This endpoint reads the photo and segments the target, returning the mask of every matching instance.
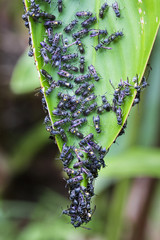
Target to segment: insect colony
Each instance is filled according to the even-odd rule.
[[[85,59],[85,47],[83,43],[83,37],[98,38],[98,44],[94,46],[96,52],[112,50],[109,45],[122,39],[124,35],[122,31],[115,32],[109,35],[106,29],[94,29],[94,25],[97,21],[97,17],[90,11],[80,11],[76,13],[73,20],[69,23],[64,25],[60,19],[57,20],[55,15],[46,12],[41,9],[40,5],[45,2],[50,5],[52,0],[30,0],[28,10],[23,0],[25,13],[21,18],[25,21],[25,25],[29,30],[29,43],[30,49],[28,55],[33,57],[32,38],[30,32],[29,18],[30,18],[37,24],[41,24],[45,29],[46,35],[43,41],[39,42],[40,52],[40,56],[44,65],[51,65],[55,70],[60,78],[58,81],[54,80],[52,75],[44,69],[40,69],[40,73],[49,86],[40,90],[42,94],[42,103],[44,110],[48,113],[44,120],[47,129],[52,139],[56,135],[61,137],[64,143],[60,157],[64,167],[64,171],[68,174],[67,185],[69,192],[69,197],[71,201],[71,206],[62,213],[71,217],[71,223],[74,227],[78,227],[90,221],[93,213],[91,206],[91,199],[94,195],[93,181],[98,175],[98,171],[105,166],[104,158],[108,151],[104,146],[94,140],[94,133],[85,134],[81,132],[81,127],[86,124],[88,115],[94,114],[92,124],[98,134],[102,133],[101,124],[101,115],[107,112],[113,111],[116,115],[118,125],[122,125],[123,121],[123,115],[121,106],[131,94],[131,90],[135,89],[137,92],[133,105],[139,103],[141,89],[147,86],[145,76],[142,80],[141,85],[138,84],[138,76],[133,78],[133,84],[130,84],[128,78],[125,82],[121,80],[116,88],[110,80],[110,83],[114,90],[112,102],[108,102],[105,92],[101,97],[101,105],[99,106],[96,101],[97,97],[94,92],[95,88],[95,83],[102,81],[100,74],[92,64],[86,66]],[[114,2],[110,7],[106,1],[99,10],[98,17],[102,20],[107,16],[107,12],[111,10],[115,12],[115,16],[118,20],[121,16],[118,3]],[[51,124],[51,121],[46,102],[46,98],[50,96],[58,88],[57,98],[58,102],[57,107],[53,109],[52,114],[59,119]],[[78,146],[68,146],[67,143],[69,133],[79,139]],[[55,4],[55,13],[61,14],[65,7],[62,0],[58,0]],[[127,122],[125,122],[118,136],[124,133]],[[67,36],[68,34],[72,35],[72,42],[69,44]],[[63,33],[56,32],[56,29],[63,27]],[[72,94],[68,93],[69,90],[72,90]],[[80,72],[80,76],[76,74]],[[78,66],[73,65],[76,63]]]

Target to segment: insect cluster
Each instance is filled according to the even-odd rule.
[[[101,79],[100,75],[92,64],[87,65],[85,62],[85,47],[82,41],[83,37],[97,38],[98,44],[94,47],[96,51],[105,51],[113,48],[107,47],[113,42],[123,37],[123,31],[114,32],[107,37],[108,33],[106,29],[95,29],[91,28],[97,21],[97,17],[90,11],[83,11],[77,12],[75,18],[67,25],[63,26],[63,21],[57,20],[56,16],[41,10],[39,0],[29,0],[29,7],[24,6],[25,14],[21,16],[25,22],[25,26],[29,28],[29,17],[37,24],[43,24],[46,34],[43,41],[39,43],[41,58],[45,66],[40,70],[40,74],[46,83],[46,87],[41,88],[42,98],[42,104],[45,111],[48,112],[46,98],[50,98],[50,95],[55,92],[56,96],[57,106],[53,109],[52,114],[47,114],[44,120],[46,126],[46,130],[50,133],[50,137],[60,136],[64,143],[60,157],[63,164],[64,170],[68,176],[66,182],[69,189],[69,193],[71,204],[68,209],[62,212],[71,217],[71,223],[74,227],[78,227],[90,221],[93,213],[91,206],[91,199],[94,194],[93,180],[98,176],[98,171],[105,166],[104,158],[108,151],[105,148],[95,141],[93,133],[84,134],[81,130],[84,126],[88,124],[88,116],[94,114],[92,120],[92,124],[96,134],[101,134],[101,114],[112,111],[116,114],[118,126],[124,124],[118,136],[123,135],[126,125],[123,121],[123,113],[121,107],[127,97],[131,96],[132,89],[136,89],[137,93],[133,104],[137,104],[140,100],[140,95],[141,89],[147,87],[146,79],[144,78],[141,85],[138,84],[138,76],[134,77],[132,85],[127,78],[126,82],[121,80],[117,88],[110,82],[114,90],[112,103],[109,103],[105,94],[100,96],[102,104],[99,107],[96,99],[99,97],[94,93],[95,87]],[[102,21],[110,7],[115,12],[115,17],[120,18],[120,11],[117,1],[110,6],[105,1],[99,10],[99,17]],[[50,65],[57,73],[59,80],[55,80],[51,74],[44,69],[46,65]],[[67,146],[68,139],[72,134],[78,141],[78,145]],[[29,56],[33,56],[32,41],[29,29]],[[57,0],[57,8],[59,13],[63,12],[63,1]],[[41,4],[51,4],[52,0],[41,0]],[[63,34],[55,30],[63,27]],[[51,117],[58,119],[51,124]],[[72,37],[72,42],[69,43],[67,36]]]

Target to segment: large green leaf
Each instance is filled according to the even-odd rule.
[[[104,2],[94,0],[92,1],[71,1],[63,0],[63,13],[58,13],[57,6],[54,1],[48,4],[44,1],[40,2],[40,7],[47,12],[54,14],[57,20],[62,21],[62,26],[56,28],[55,32],[63,34],[63,39],[67,37],[69,43],[73,43],[72,34],[65,34],[63,30],[65,26],[69,24],[74,19],[77,11],[88,10],[96,14],[97,20],[93,27],[95,29],[106,29],[111,34],[119,31],[123,31],[124,36],[110,44],[113,50],[101,49],[96,52],[93,46],[96,46],[99,42],[97,37],[92,38],[88,36],[84,37],[82,41],[85,47],[85,73],[87,73],[88,66],[92,64],[95,66],[96,70],[100,77],[100,81],[93,81],[95,86],[94,93],[97,96],[96,101],[99,107],[101,104],[101,96],[106,95],[109,102],[112,104],[114,90],[109,81],[110,79],[116,88],[120,82],[120,79],[125,82],[129,78],[130,84],[134,84],[132,80],[134,76],[138,76],[139,85],[144,73],[153,44],[158,30],[160,20],[159,19],[160,4],[158,0],[151,1],[129,1],[127,2],[122,0],[118,1],[121,14],[121,18],[117,18],[111,6],[113,2],[109,1],[109,8],[105,15],[104,19],[99,19],[99,9]],[[44,41],[47,37],[46,30],[44,26],[44,21],[42,18],[35,21],[33,15],[29,20],[30,31],[32,39],[32,43],[36,65],[39,73],[40,81],[46,102],[52,126],[57,119],[52,113],[53,109],[57,107],[59,100],[57,96],[58,92],[68,93],[73,96],[74,94],[74,90],[77,89],[77,84],[74,83],[74,88],[70,90],[59,87],[55,88],[53,92],[48,96],[46,95],[46,91],[49,87],[49,83],[42,75],[40,70],[44,69],[52,76],[55,81],[59,81],[58,70],[51,63],[45,64],[40,52],[41,47],[40,42]],[[93,116],[98,114],[95,112],[87,116],[87,124],[81,126],[80,130],[85,136],[90,133],[94,133],[94,141],[107,148],[109,148],[123,127],[117,124],[117,118],[114,111],[102,113],[100,120],[101,134],[97,133],[93,125]],[[131,86],[131,94],[125,98],[122,108],[122,125],[124,124],[130,111],[137,91]],[[69,124],[65,124],[64,129],[68,138],[67,146],[78,146],[79,140],[68,131]],[[57,135],[56,140],[59,148],[62,149],[63,142],[61,138]],[[77,52],[77,46],[72,47],[67,50],[67,54]],[[30,12],[30,1],[25,0],[26,10]],[[81,29],[80,24],[79,24],[76,30],[77,31]],[[74,63],[79,64],[79,59]],[[75,159],[69,167],[76,161]],[[74,75],[79,76],[79,73]]]
[[[114,85],[117,86],[121,77],[124,81],[128,76],[130,80],[138,73],[140,81],[145,69],[159,25],[159,16],[160,4],[158,0],[150,1],[122,1],[118,1],[121,14],[121,19],[116,18],[112,8],[110,7],[103,20],[98,20],[94,27],[96,29],[107,29],[109,33],[112,33],[123,29],[124,37],[114,44],[111,45],[112,49],[98,52],[92,47],[98,44],[98,40],[85,37],[83,41],[86,47],[86,52],[85,57],[87,65],[93,64],[96,68],[101,77],[100,81],[95,83],[95,94],[98,96],[97,101],[100,106],[101,102],[101,96],[107,92],[107,97],[111,103],[113,96],[113,89],[108,80],[111,79]],[[75,18],[74,16],[77,11],[86,9],[96,13],[98,19],[98,12],[103,1],[93,1],[68,1],[63,1],[63,13],[59,14],[54,3],[50,5],[43,3],[41,4],[42,8],[55,15],[58,20],[62,20],[63,24],[56,32],[61,32],[68,23]],[[86,135],[93,131],[95,140],[107,148],[110,146],[118,134],[122,126],[118,126],[115,113],[111,112],[110,113],[106,113],[101,116],[101,126],[102,132],[101,134],[97,134],[93,126],[93,113],[88,118],[88,124],[82,127],[82,132]],[[38,24],[30,18],[30,23],[36,64],[38,69],[44,68],[46,70],[57,80],[58,76],[54,68],[49,64],[44,66],[43,60],[40,56],[40,42],[43,41],[46,34],[43,24]],[[50,96],[46,98],[49,112],[52,123],[56,120],[52,114],[52,110],[57,106],[57,89]],[[129,112],[135,95],[135,91],[125,103],[123,107],[123,123],[124,123]],[[76,144],[77,140],[74,136],[67,132],[68,138],[68,145]],[[40,74],[39,74],[42,87],[47,88],[48,84]],[[61,149],[63,142],[58,136],[57,141],[58,145]],[[30,2],[26,1],[27,10],[29,10]],[[71,34],[67,36],[67,37],[71,43]],[[108,1],[110,6],[112,2]],[[73,93],[73,91],[67,91]]]

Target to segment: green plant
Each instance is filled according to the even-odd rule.
[[[123,1],[119,1],[122,16],[119,21],[116,18],[114,12],[109,9],[107,13],[107,30],[111,33],[123,29],[124,36],[120,41],[112,45],[112,50],[104,51],[99,54],[92,47],[93,44],[94,46],[98,43],[95,37],[93,41],[90,37],[84,39],[84,43],[88,48],[85,55],[86,63],[95,65],[97,71],[101,76],[100,81],[95,83],[95,90],[94,92],[96,96],[102,95],[107,92],[107,97],[110,103],[112,102],[113,89],[108,79],[112,79],[113,85],[117,87],[121,79],[125,80],[129,77],[130,84],[132,78],[138,75],[138,84],[140,84],[152,47],[159,25],[159,16],[158,14],[159,4],[156,0],[151,5],[148,0],[144,3],[141,1],[124,3]],[[82,128],[83,135],[86,135],[94,131],[94,140],[108,149],[119,134],[126,120],[134,100],[136,93],[136,89],[130,88],[131,93],[130,96],[126,98],[122,108],[123,115],[122,124],[118,125],[117,124],[116,114],[112,111],[101,116],[101,134],[98,134],[93,128],[92,118],[93,114],[87,117],[88,124]],[[31,35],[32,33],[32,46],[34,50],[34,55],[39,74],[42,67],[53,76],[56,78],[56,70],[48,63],[44,68],[44,63],[39,51],[40,43],[44,40],[45,32],[45,28],[43,24],[38,24],[33,14],[30,14],[29,20]],[[56,119],[52,113],[58,102],[57,94],[59,90],[55,88],[54,92],[47,96],[46,92],[50,85],[46,80],[42,74],[40,74],[41,85],[43,92],[52,126],[54,126]],[[106,24],[105,20],[99,21],[98,17],[98,11],[101,5],[99,1],[92,1],[92,5],[90,7],[90,1],[81,3],[81,9],[89,9],[94,12],[95,12],[98,20],[94,27],[97,29],[106,29]],[[79,2],[71,2],[63,1],[67,8],[61,14],[57,14],[66,22],[70,22],[73,17],[68,9],[72,6],[73,15],[79,8]],[[67,131],[68,127],[63,127],[67,134],[68,140],[67,145],[70,146],[74,145],[77,147],[79,142],[72,134]],[[46,12],[55,13],[54,5],[49,6],[47,3],[42,3],[41,6]],[[57,143],[60,149],[62,149],[63,141],[59,136],[56,136]],[[29,12],[33,9],[30,6],[31,2],[26,1],[26,11]],[[88,182],[84,173],[84,179],[81,184],[86,187]],[[69,166],[71,169],[77,158],[75,158]],[[61,34],[62,28],[59,28],[57,32]],[[99,105],[101,104],[100,100],[97,96],[97,101]],[[67,93],[73,93],[72,90],[68,90]],[[90,220],[90,211],[87,216]],[[48,128],[50,132],[52,128]],[[108,2],[111,6],[111,1]],[[84,219],[84,222],[89,220]],[[152,12],[150,9],[152,6]],[[70,41],[71,36],[69,36]],[[130,62],[128,67],[129,60]]]

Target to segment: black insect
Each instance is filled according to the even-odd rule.
[[[97,52],[99,49],[104,49],[111,50],[113,48],[108,47],[104,47],[103,44],[105,43],[100,43],[94,47]]]
[[[63,5],[62,0],[58,0],[57,2],[58,6],[58,11],[61,13],[63,9],[62,6]]]
[[[57,83],[54,81],[52,81],[49,88],[47,89],[45,93],[47,94],[45,95],[49,95],[57,86]]]
[[[59,134],[64,142],[67,142],[67,136],[63,128],[59,127],[57,127],[57,129],[59,132]]]
[[[87,119],[85,118],[79,118],[81,119],[72,120],[71,123],[71,128],[75,127],[87,122]]]
[[[62,61],[65,62],[63,61],[68,61],[74,59],[78,57],[78,54],[77,53],[73,53],[73,54],[66,55],[62,55],[61,58]]]
[[[63,125],[71,121],[70,120],[69,118],[67,118],[54,122],[53,126],[54,124],[54,128],[55,127]]]
[[[60,160],[63,160],[61,161],[65,160],[65,159],[69,153],[71,148],[67,146],[66,147],[66,143],[64,143],[62,149],[61,155],[60,156]]]
[[[49,29],[48,27],[46,31],[47,31],[48,42],[51,44],[53,40],[53,30],[50,26]]]
[[[100,125],[100,118],[98,114],[95,118],[93,115],[93,121],[95,128],[98,134],[99,133],[101,132]]]
[[[76,41],[76,45],[77,45],[80,52],[82,55],[85,51],[82,43],[79,37]]]
[[[92,94],[87,97],[82,101],[82,105],[84,105],[84,104],[89,102],[95,99],[96,99],[97,96],[93,94]]]
[[[108,8],[109,7],[107,3],[104,3],[101,7],[99,11],[99,17],[102,18],[104,17],[104,13]]]
[[[117,117],[117,121],[118,125],[122,125],[122,111],[120,107],[119,107],[116,112]]]
[[[96,17],[91,17],[81,23],[81,26],[84,27],[84,28],[89,26],[94,23],[97,19]]]
[[[83,97],[86,97],[93,89],[95,87],[94,84],[91,84],[91,86],[90,84],[82,94]]]
[[[45,48],[41,48],[40,51],[42,57],[46,65],[47,64],[51,61],[50,60],[47,54],[47,50]]]
[[[44,118],[44,124],[50,123],[50,119],[48,115]]]
[[[80,114],[82,114],[84,110],[84,107],[82,105],[81,108],[77,110],[77,111],[72,114],[72,118],[76,118],[80,116]]]
[[[105,95],[103,95],[102,97],[101,95],[103,106],[102,104],[103,109],[104,109],[109,112],[111,110],[111,106],[109,102],[107,100]]]
[[[53,27],[57,27],[63,24],[61,23],[63,22],[56,20],[54,21],[46,21],[44,24],[45,27],[48,28]]]
[[[77,17],[81,17],[92,16],[92,12],[88,11],[89,12],[85,11],[79,11],[81,12],[77,12],[76,15]]]
[[[39,16],[45,19],[54,20],[57,18],[52,14],[50,14],[45,12],[41,12],[40,11]]]
[[[81,139],[84,137],[82,133],[78,131],[78,128],[70,128],[69,131],[76,136]]]
[[[118,17],[120,17],[120,13],[118,3],[116,2],[112,4],[112,7],[116,15],[116,17],[120,18]]]
[[[122,32],[118,31],[112,34],[106,39],[105,38],[102,42],[102,44],[108,45],[112,42],[119,37],[122,37],[123,36],[123,32],[121,31]]]
[[[77,90],[76,88],[75,94],[78,95],[82,94],[83,90],[85,89],[90,85],[88,84],[90,83],[86,82],[81,85],[80,86]]]
[[[80,72],[83,73],[84,73],[84,67],[85,61],[84,56],[81,56],[80,59]]]
[[[66,111],[62,111],[62,110],[58,108],[52,111],[53,115],[65,117],[69,117],[69,113]]]
[[[68,87],[66,88],[72,89],[73,88],[73,84],[72,84],[69,82],[61,80],[58,80],[57,84],[63,87]]]
[[[86,35],[88,34],[89,30],[87,29],[83,29],[78,32],[73,34],[72,35],[72,36],[74,39],[81,38]]]
[[[31,57],[35,54],[33,54],[33,49],[31,48],[28,52],[28,56]]]
[[[96,102],[92,104],[88,106],[88,108],[82,113],[86,116],[87,116],[97,107],[97,103]]]
[[[81,182],[83,180],[83,176],[79,175],[79,176],[74,177],[67,180],[67,185],[73,184],[79,182]]]
[[[49,83],[51,81],[52,83],[53,79],[52,77],[46,70],[42,69],[40,71],[43,76],[48,80],[49,80]]]
[[[95,37],[101,35],[107,35],[108,34],[107,30],[93,30],[90,35],[90,37]]]
[[[89,74],[84,74],[86,75],[81,75],[75,78],[74,81],[76,83],[81,83],[85,81],[85,80],[89,80],[91,77],[91,75]]]
[[[61,34],[59,33],[60,34],[56,33],[55,33],[54,37],[51,44],[52,44],[52,47],[57,48],[58,45],[60,40]]]
[[[59,131],[56,130],[51,127],[53,126],[46,126],[46,131],[48,131],[51,135],[55,136],[55,135],[59,134]]]
[[[59,92],[57,96],[59,98],[63,100],[63,101],[67,101],[71,99],[72,96],[68,95],[70,94],[65,94],[61,92]]]
[[[74,76],[66,71],[62,70],[58,71],[60,72],[57,72],[60,76],[65,77],[72,80],[74,77]]]
[[[72,20],[74,21],[70,21],[72,22],[64,28],[64,31],[67,33],[71,32],[75,26],[78,22],[78,20]]]
[[[88,68],[90,73],[93,77],[95,81],[99,81],[100,79],[96,71],[94,66],[92,65],[88,66]]]
[[[78,72],[79,69],[76,67],[70,64],[63,64],[63,66],[61,66],[67,70],[70,70],[76,72]]]

